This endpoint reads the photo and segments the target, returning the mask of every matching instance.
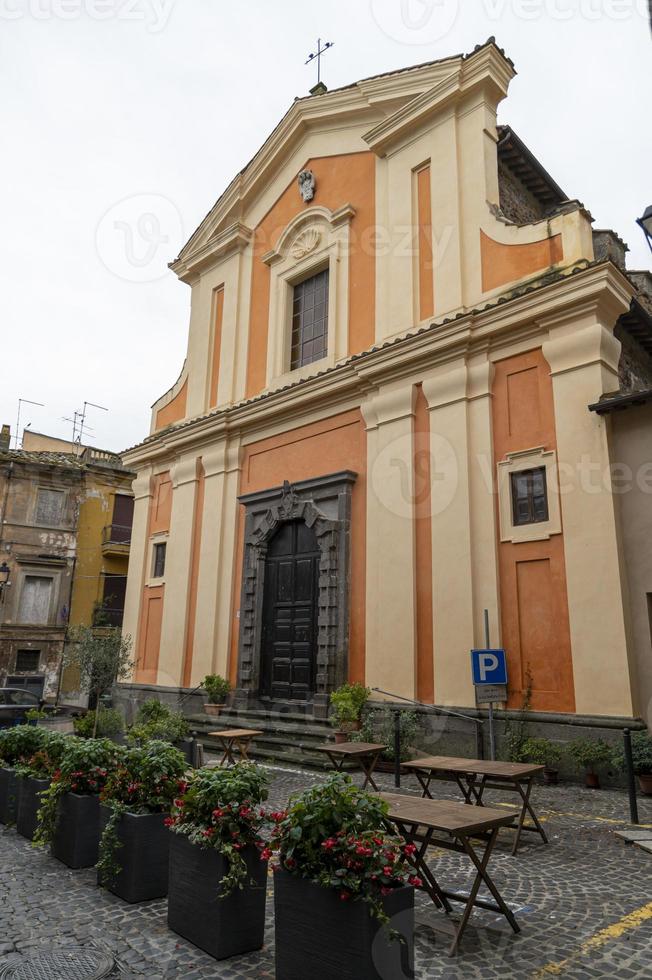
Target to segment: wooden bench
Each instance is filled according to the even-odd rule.
[[[483,806],[483,796],[486,789],[518,793],[521,799],[521,805],[512,852],[516,854],[523,831],[537,832],[546,844],[548,840],[530,800],[534,778],[543,770],[544,766],[525,763],[513,763],[439,756],[428,756],[403,763],[403,769],[414,774],[422,787],[424,798],[432,798],[429,789],[432,779],[456,782],[464,798],[465,803]],[[524,823],[529,813],[532,823]]]
[[[455,956],[475,906],[505,916],[515,934],[520,932],[520,927],[489,874],[488,866],[500,828],[510,825],[517,813],[484,807],[479,810],[460,803],[412,797],[396,794],[380,794],[389,806],[387,821],[389,829],[397,829],[405,841],[416,846],[415,854],[406,857],[423,884],[419,887],[428,893],[434,904],[448,914],[452,911],[450,902],[461,902],[464,906],[461,918],[455,929],[448,955]],[[476,872],[469,894],[445,890],[427,863],[427,851],[431,845],[464,854],[469,858]],[[495,901],[478,897],[478,891],[483,882]],[[474,842],[477,837],[485,842],[484,852],[479,855]]]

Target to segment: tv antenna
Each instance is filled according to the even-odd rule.
[[[73,424],[72,446],[73,452],[76,445],[81,449],[83,437],[88,432],[94,432],[93,428],[87,425],[85,420],[86,418],[87,409],[91,407],[108,412],[106,407],[88,401],[84,401],[82,411],[74,411],[72,419],[67,418],[63,419]]]
[[[321,38],[318,38],[317,50],[313,53],[311,53],[305,63],[306,65],[312,63],[316,58],[317,62],[318,77],[317,84],[321,84],[321,58],[335,43],[330,41],[325,42],[324,46],[322,48],[322,42]]]
[[[39,403],[30,399],[18,398],[18,406],[16,426],[16,430],[14,438],[15,443],[14,448],[19,449],[19,440],[22,443],[20,439],[20,421],[22,405],[25,404],[29,404],[40,407],[45,407],[43,403]]]

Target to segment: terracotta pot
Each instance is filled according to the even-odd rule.
[[[543,778],[545,783],[549,785],[554,785],[558,784],[559,778],[559,774],[558,770],[550,767],[545,767],[543,771]]]
[[[337,730],[334,732],[335,744],[342,744],[348,742],[350,739],[350,733],[346,731]]]
[[[214,716],[218,716],[224,706],[224,703],[219,704],[213,703],[205,703],[204,706],[204,710],[206,714]]]
[[[597,774],[593,772],[587,772],[585,775],[585,783],[586,787],[594,789],[600,789],[600,783],[599,778]]]
[[[644,795],[652,795],[652,773],[647,773],[643,774],[639,774],[638,777],[639,784],[641,791]]]

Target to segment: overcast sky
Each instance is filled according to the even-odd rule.
[[[73,427],[63,420],[90,400],[110,410],[88,409],[89,443],[119,451],[148,434],[150,404],[176,381],[185,355],[190,291],[165,268],[234,175],[249,160],[294,99],[315,84],[315,67],[303,65],[318,36],[336,42],[324,60],[323,78],[331,89],[367,76],[472,49],[493,33],[519,71],[498,119],[511,124],[570,197],[582,199],[600,227],[612,227],[630,244],[629,267],[649,268],[651,255],[634,220],[652,202],[650,105],[652,52],[646,0],[331,0],[321,3],[277,0],[0,0],[0,228],[0,422],[15,424],[18,397],[44,402],[45,408],[23,406],[23,420],[35,429],[68,438]]]

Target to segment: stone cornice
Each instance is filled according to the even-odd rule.
[[[251,240],[253,231],[238,220],[213,237],[206,243],[185,255],[183,259],[179,258],[168,265],[182,281],[188,282],[193,280],[198,274],[217,260],[222,259],[235,252],[242,252],[248,245]]]
[[[350,359],[332,369],[298,383],[168,429],[122,454],[125,465],[135,468],[160,459],[170,459],[192,447],[198,452],[218,439],[240,438],[271,423],[302,424],[307,413],[316,409],[338,411],[353,400],[362,400],[385,384],[421,375],[437,366],[495,350],[526,338],[546,340],[550,325],[564,318],[570,321],[582,316],[588,310],[610,311],[613,316],[629,307],[629,299],[633,291],[630,283],[611,262],[580,269],[553,282],[507,300],[439,322]]]

